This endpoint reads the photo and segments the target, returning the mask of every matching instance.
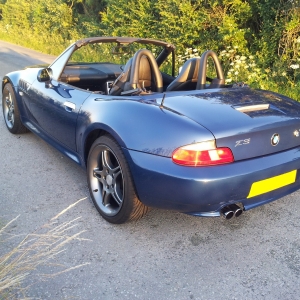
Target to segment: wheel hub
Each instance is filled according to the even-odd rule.
[[[95,178],[92,189],[94,192],[95,201],[104,214],[109,216],[113,216],[117,214],[120,210],[122,206],[123,198],[123,176],[121,168],[119,163],[114,153],[109,148],[101,145],[99,151],[95,157],[96,164],[93,170],[93,178]]]
[[[113,181],[113,179],[111,175],[107,175],[106,178],[107,185],[112,185]]]
[[[14,106],[11,97],[10,93],[5,99],[5,103],[6,105],[4,107],[4,115],[6,123],[9,128],[12,128],[14,124]]]

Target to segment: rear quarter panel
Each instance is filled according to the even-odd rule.
[[[213,135],[205,128],[186,117],[182,115],[161,107],[156,103],[162,100],[144,101],[142,99],[133,97],[125,99],[124,97],[115,98],[98,96],[93,95],[85,101],[82,107],[78,118],[77,137],[79,152],[84,152],[85,141],[89,134],[94,130],[101,129],[110,133],[122,147],[129,149],[166,157],[170,157],[175,149],[181,146],[202,141],[214,139]]]

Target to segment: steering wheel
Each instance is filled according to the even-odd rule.
[[[217,88],[221,87],[225,85],[225,80],[223,71],[219,60],[215,52],[209,50],[205,52],[201,55],[200,61],[198,79],[196,89],[205,89],[206,87],[206,81],[210,81],[211,83],[208,88]],[[213,60],[217,76],[216,78],[212,79],[206,76],[207,72],[207,65],[208,59],[210,56]]]

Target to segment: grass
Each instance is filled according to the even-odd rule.
[[[25,236],[19,235],[12,235],[8,233],[9,228],[18,220],[19,216],[13,219],[0,229],[0,244],[1,248],[8,247],[7,245],[13,243],[15,239],[22,239],[16,246],[0,257],[0,300],[18,298],[22,297],[26,299],[26,292],[29,286],[24,286],[24,282],[29,280],[34,284],[38,282],[33,275],[34,271],[39,271],[42,266],[50,266],[56,270],[56,273],[46,274],[39,274],[39,280],[48,280],[58,275],[84,266],[89,263],[86,263],[67,268],[63,265],[54,262],[66,249],[67,244],[84,240],[88,240],[81,237],[84,231],[73,233],[77,226],[77,222],[81,217],[58,224],[57,219],[67,211],[81,201],[87,198],[83,198],[68,207],[58,214],[36,231]]]

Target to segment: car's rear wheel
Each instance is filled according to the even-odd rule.
[[[26,127],[22,124],[20,117],[20,113],[18,107],[14,91],[12,85],[8,82],[4,87],[2,95],[2,106],[4,119],[7,127],[10,132],[14,134],[19,134],[24,133],[28,131]]]
[[[137,220],[146,214],[149,208],[139,201],[135,191],[129,168],[123,153],[119,145],[110,136],[102,136],[95,140],[90,150],[87,165],[87,175],[89,188],[92,200],[95,206],[104,219],[112,223],[120,224],[130,220]]]

